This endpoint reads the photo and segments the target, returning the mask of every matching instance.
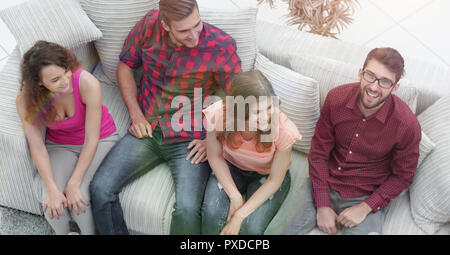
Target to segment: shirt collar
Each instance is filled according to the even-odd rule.
[[[374,115],[375,116],[371,116],[368,118],[374,118],[378,119],[381,123],[385,123],[390,109],[392,104],[392,95],[389,95],[387,99],[385,101],[383,105]],[[354,110],[360,111],[357,105],[357,100],[359,99],[359,95],[360,87],[358,82],[357,85],[351,91],[352,95],[347,104],[346,105],[347,108]]]

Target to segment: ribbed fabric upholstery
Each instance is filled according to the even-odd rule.
[[[106,76],[115,84],[117,84],[116,72],[120,54],[124,41],[131,30],[138,21],[143,18],[146,13],[152,9],[158,9],[158,0],[115,0],[111,1],[91,0],[80,0],[85,11],[95,24],[103,33],[103,37],[95,42]],[[234,10],[218,10],[204,9],[199,7],[202,20],[208,23],[216,26],[232,36],[235,40],[237,45],[237,52],[242,62],[243,71],[252,70],[256,55],[256,18],[257,8]]]
[[[123,210],[126,223],[128,228],[139,233],[152,234],[169,234],[170,230],[171,214],[175,199],[173,180],[168,166],[164,162],[143,176],[127,186],[120,194],[120,199]]]
[[[294,144],[293,148],[306,153],[309,153],[311,140],[314,132],[316,122],[320,114],[319,103],[319,94],[317,82],[313,79],[302,75],[280,65],[274,63],[259,53],[258,53],[255,65],[255,69],[260,70],[266,77],[272,85],[275,93],[280,98],[281,108],[287,115],[291,121],[295,123],[302,136],[302,139]]]
[[[0,74],[0,87],[1,91],[0,96],[0,133],[0,205],[38,214],[42,213],[40,207],[35,195],[35,189],[33,177],[37,172],[32,161],[20,119],[17,114],[15,101],[20,85],[20,70],[19,68],[21,57],[20,51],[17,47],[12,53]]]
[[[30,0],[21,4],[0,11],[0,16],[3,20],[15,38],[19,46],[22,55],[38,40],[44,40],[57,43],[70,49],[78,47],[79,45],[99,39],[102,35],[101,31],[93,24],[81,7],[78,0]]]
[[[99,63],[94,70],[93,75],[98,79],[102,86],[102,103],[107,107],[109,112],[112,116],[114,120],[115,125],[120,137],[122,137],[127,133],[130,126],[130,118],[125,104],[121,95],[119,87],[114,85],[106,76],[102,69],[103,63]]]
[[[421,158],[429,152],[417,172],[410,190],[392,201],[388,209],[383,234],[420,234],[425,233],[450,234],[449,205],[449,177],[448,164],[450,152],[449,127],[450,104],[449,97],[445,97],[428,109],[438,98],[450,92],[450,72],[444,68],[439,68],[420,61],[408,61],[406,79],[412,81],[412,86],[419,88],[417,111],[424,132],[421,144]],[[21,53],[17,47],[13,52],[0,74],[0,172],[0,205],[42,215],[40,205],[34,195],[42,183],[38,173],[32,161],[22,127],[15,108],[15,100],[19,87],[20,74],[19,69]],[[126,187],[120,195],[126,221],[132,233],[159,234],[168,234],[175,197],[170,172],[166,164],[162,164]],[[300,32],[293,28],[287,28],[258,21],[257,30],[257,43],[261,52],[268,56],[271,61],[289,67],[289,55],[293,52],[300,55],[304,52],[321,57],[326,57],[357,66],[361,65],[368,51],[362,47],[341,41]],[[277,234],[282,232],[295,214],[301,194],[296,192],[308,176],[307,154],[293,150],[290,171],[292,179],[290,192],[277,214],[267,228],[266,234]],[[103,72],[101,65],[97,65],[94,75],[102,82],[103,102],[113,116],[120,135],[123,136],[129,127],[129,116],[118,89]],[[94,65],[96,56],[91,45],[76,42],[79,38],[72,38],[76,46],[74,51],[84,64],[83,68],[88,69]],[[287,98],[282,103],[296,110],[298,99],[291,100],[302,93],[298,87],[289,87],[282,83],[288,93],[281,91],[277,92]],[[282,77],[275,72],[280,68],[267,64],[268,77],[274,75],[273,79],[282,81],[290,77],[282,72]],[[113,5],[120,1],[99,1],[106,5],[94,11],[100,12],[114,9]],[[319,91],[316,96],[311,96],[319,107]],[[309,234],[324,234],[316,228]],[[27,34],[17,40],[27,40]],[[248,57],[252,51],[248,42]],[[298,128],[304,136],[306,129]],[[51,0],[40,0],[40,4]],[[296,114],[292,114],[289,118],[294,119]],[[137,21],[129,22],[133,26]],[[312,102],[310,106],[317,107]]]
[[[256,22],[257,8],[250,8],[234,10],[220,10],[204,9],[200,7],[200,15],[202,20],[219,28],[233,37],[236,42],[238,55],[241,60],[242,71],[247,71],[252,70],[255,62],[257,50],[256,41]]]
[[[344,41],[326,37],[322,37],[315,34],[299,31],[294,27],[289,27],[260,20],[258,20],[256,34],[258,50],[264,55],[274,62],[284,66],[289,67],[289,57],[291,54],[304,55],[311,55],[329,58],[339,61],[358,66],[362,66],[367,55],[371,49],[359,45]],[[436,101],[441,96],[450,94],[450,68],[442,66],[416,59],[403,55],[405,62],[405,73],[404,78],[413,82],[409,85],[419,88],[419,94],[416,113],[419,114]]]
[[[299,207],[299,201],[301,201],[305,195],[300,192],[298,192],[308,177],[308,167],[307,154],[297,151],[293,150],[291,156],[291,164],[289,168],[291,179],[291,186],[288,194],[285,200],[267,228],[264,234],[281,234],[285,228],[287,228],[294,218]]]
[[[328,91],[335,87],[339,86],[343,84],[358,82],[359,81],[358,74],[358,70],[362,67],[328,58],[309,55],[303,55],[291,54],[290,61],[290,65],[293,70],[304,75],[312,78],[318,81],[320,94],[320,105],[323,106]],[[418,93],[416,88],[412,86],[408,80],[403,79],[399,81],[400,86],[395,95],[399,97],[409,106],[413,113],[416,113]]]
[[[82,68],[87,71],[92,73],[94,69],[99,61],[99,57],[96,50],[93,42],[89,42],[91,43],[86,43],[79,46],[71,50],[76,55],[78,59],[82,64]]]
[[[445,96],[440,99],[421,114],[418,117],[422,129],[436,145],[431,154],[425,159],[417,170],[412,184],[409,190],[411,199],[411,207],[413,218],[420,228],[428,234],[435,234],[443,224],[450,222],[450,169],[448,163],[450,159],[450,96]]]
[[[102,63],[103,69],[106,75],[113,83],[117,85],[117,81],[116,72],[119,61],[119,56],[126,38],[131,30],[136,24],[140,20],[144,17],[146,13],[152,9],[157,9],[159,1],[157,0],[113,0],[109,1],[99,0],[80,0],[81,6],[95,25],[102,31],[103,37],[100,39],[95,41],[95,45]]]

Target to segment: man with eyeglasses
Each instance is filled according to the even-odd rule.
[[[359,71],[359,82],[340,86],[330,90],[325,101],[312,139],[311,148],[308,158],[311,183],[307,183],[304,187],[312,189],[311,201],[301,201],[305,205],[298,214],[292,228],[303,228],[315,221],[320,230],[329,234],[335,234],[341,227],[343,234],[381,234],[384,221],[385,209],[390,201],[410,186],[416,169],[419,155],[419,143],[421,139],[421,128],[415,116],[406,103],[393,94],[400,88],[398,83],[404,72],[404,60],[397,50],[390,48],[376,48],[369,53],[363,66]]]

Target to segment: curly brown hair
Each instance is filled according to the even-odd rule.
[[[249,97],[254,97],[259,99],[260,96],[271,97],[276,96],[270,83],[266,77],[258,70],[253,70],[251,71],[243,72],[237,75],[232,82],[230,89],[227,95],[235,98],[240,96],[245,100]],[[236,131],[238,128],[237,104],[235,102],[234,107],[234,129],[231,131],[226,128],[223,131],[217,132],[216,138],[222,143],[226,143],[229,148],[233,149],[237,149],[241,146],[243,141],[239,139],[239,135]],[[270,134],[271,129],[264,131],[257,129],[256,142],[256,150],[259,152],[263,152],[271,149],[272,142],[261,142],[261,135]],[[227,105],[226,100],[223,100],[223,127],[227,127]],[[245,120],[249,120],[250,116],[249,112],[250,108],[250,104],[245,104]]]
[[[44,86],[41,86],[42,81],[41,72],[42,68],[51,65],[55,65],[65,69],[74,72],[81,66],[80,62],[72,52],[58,44],[40,40],[35,43],[24,55],[21,64],[21,90],[23,91],[26,104],[26,114],[25,119],[31,123],[41,125],[48,125],[54,122],[56,115],[56,111],[52,104],[54,104],[53,99],[54,94]]]

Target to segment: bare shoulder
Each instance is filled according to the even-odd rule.
[[[86,101],[87,97],[90,97],[91,95],[96,96],[101,96],[101,87],[100,83],[95,76],[94,76],[89,72],[85,70],[83,70],[80,75],[79,82],[79,86],[81,95],[84,102]]]
[[[90,90],[92,89],[101,88],[100,84],[96,77],[89,72],[85,70],[83,70],[80,75],[79,82],[80,89],[85,90]]]

